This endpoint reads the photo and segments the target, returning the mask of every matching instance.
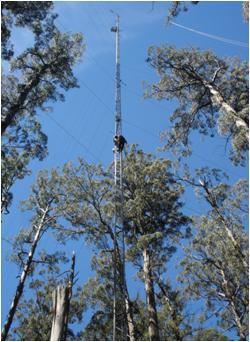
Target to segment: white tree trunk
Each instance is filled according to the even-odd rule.
[[[133,317],[131,307],[130,301],[129,300],[127,290],[125,295],[126,315],[128,327],[129,339],[131,341],[135,341],[135,329]]]
[[[40,238],[41,233],[44,227],[45,221],[49,209],[48,205],[47,207],[44,211],[43,209],[43,214],[41,218],[40,223],[37,229],[29,254],[28,253],[28,258],[25,264],[18,284],[15,295],[12,302],[7,318],[6,322],[3,328],[1,335],[1,339],[2,341],[6,340],[18,305],[20,299],[22,295],[26,278],[29,271],[32,263],[33,261],[33,257],[37,247],[38,242]]]
[[[54,290],[53,295],[53,319],[51,333],[50,341],[64,341],[65,339],[65,326],[67,318],[68,310],[68,302],[69,294],[68,287],[64,286],[59,286]]]
[[[209,90],[212,96],[212,102],[213,100],[215,104],[220,106],[224,111],[231,114],[234,119],[236,127],[240,128],[243,127],[246,129],[246,133],[245,135],[248,141],[249,139],[249,128],[245,121],[239,117],[236,111],[226,102],[224,100],[220,93],[210,84],[209,83],[205,83],[205,85]]]
[[[67,336],[67,329],[69,317],[70,307],[70,302],[72,295],[72,288],[74,283],[75,271],[75,254],[73,251],[72,260],[70,274],[67,286],[59,286],[54,290],[52,295],[53,301],[53,318],[52,325],[50,341],[62,341],[66,340]]]

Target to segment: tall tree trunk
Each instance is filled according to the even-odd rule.
[[[236,127],[239,128],[244,127],[246,131],[245,136],[246,139],[249,140],[249,128],[247,124],[243,119],[239,117],[237,112],[226,102],[225,101],[221,95],[218,90],[217,90],[210,84],[206,82],[205,85],[209,90],[212,96],[212,101],[214,101],[216,105],[219,105],[225,112],[229,113],[233,116],[235,123]]]
[[[65,320],[64,335],[65,341],[67,338],[68,324],[70,309],[70,303],[72,295],[72,290],[74,282],[75,274],[75,254],[73,251],[72,260],[70,274],[68,285],[68,297],[66,311]]]
[[[143,251],[143,258],[144,262],[143,267],[144,278],[145,288],[147,299],[147,306],[149,318],[149,329],[148,327],[150,341],[160,341],[159,330],[157,312],[156,307],[153,282],[151,269],[150,260],[150,256],[148,251],[146,247]]]
[[[126,317],[128,328],[129,339],[130,341],[134,341],[136,340],[135,333],[135,325],[133,317],[133,313],[130,300],[129,297],[128,291],[126,285],[125,299],[126,313]]]
[[[45,221],[49,209],[48,205],[44,211],[43,209],[43,212],[40,223],[38,227],[29,253],[28,258],[25,264],[18,284],[15,295],[12,302],[7,318],[6,322],[4,325],[1,335],[1,340],[5,341],[8,335],[18,304],[23,292],[25,282],[27,275],[29,272],[31,265],[33,261],[33,257],[36,250],[37,245],[40,238],[41,233],[43,229]]]
[[[66,286],[59,286],[54,290],[53,295],[53,319],[51,333],[50,341],[64,341],[65,339],[65,327],[67,320],[68,314],[67,310],[68,310],[69,288]]]

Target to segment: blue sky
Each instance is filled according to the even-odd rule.
[[[123,131],[128,143],[137,143],[145,151],[166,157],[165,153],[158,154],[157,149],[161,144],[159,136],[161,131],[169,127],[169,117],[175,107],[175,102],[143,100],[143,84],[150,84],[158,79],[155,71],[146,64],[147,48],[152,45],[171,44],[181,48],[195,46],[204,49],[210,49],[220,56],[238,56],[243,60],[248,60],[248,49],[243,47],[211,39],[172,25],[166,26],[166,16],[169,2],[156,2],[144,1],[115,2],[59,1],[55,3],[55,12],[59,14],[57,21],[58,27],[63,31],[82,32],[86,43],[86,49],[79,64],[75,67],[75,73],[79,81],[80,88],[68,92],[64,103],[52,104],[53,110],[49,115],[39,112],[44,131],[48,136],[49,155],[43,162],[31,161],[32,175],[16,183],[13,189],[14,201],[9,215],[2,217],[2,239],[6,239],[13,235],[21,228],[29,224],[29,213],[22,213],[19,208],[19,201],[27,197],[30,190],[30,186],[36,178],[38,170],[61,166],[70,160],[75,162],[79,156],[93,163],[101,162],[105,167],[112,162],[112,138],[114,133],[115,81],[115,36],[109,31],[116,19],[110,11],[118,12],[121,18],[121,57],[122,99]],[[243,21],[240,1],[202,1],[196,6],[190,5],[188,12],[180,14],[174,21],[182,25],[211,34],[247,43],[248,39],[248,27]],[[206,166],[222,168],[229,174],[232,183],[241,177],[247,177],[248,173],[247,168],[233,167],[229,161],[225,149],[225,138],[219,137],[209,139],[194,135],[194,154],[188,161],[191,168]],[[6,261],[6,257],[10,252],[10,246],[6,241],[2,240],[2,321],[4,321],[15,291],[17,270],[15,266]],[[81,242],[74,241],[66,246],[69,256],[73,248],[77,251],[77,268],[80,273],[79,285],[83,284],[91,274],[89,263],[92,251]],[[32,44],[32,37],[27,30],[17,30],[12,38],[17,52],[21,52],[25,46]],[[187,191],[184,200],[186,213],[192,215],[205,209],[203,204],[196,200],[191,191]],[[133,296],[138,289],[143,294],[143,284],[130,281],[137,271],[129,268],[129,286]],[[43,247],[54,244],[49,235],[42,243]]]

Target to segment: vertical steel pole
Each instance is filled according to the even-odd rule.
[[[116,104],[115,123],[115,133],[116,135],[120,135],[122,134],[121,115],[121,88],[120,69],[120,22],[119,24],[120,19],[118,15],[117,14],[116,25]]]
[[[113,340],[116,340],[118,328],[122,334],[122,339],[127,341],[127,330],[125,304],[125,250],[124,235],[122,205],[123,199],[123,182],[122,177],[123,173],[122,152],[118,150],[118,149],[115,143],[114,146],[115,188],[115,207],[114,230],[114,291],[113,314]],[[115,135],[118,136],[122,135],[121,97],[121,89],[120,66],[120,19],[118,14],[116,20],[116,26],[111,29],[112,31],[116,33],[116,88],[115,99]],[[122,294],[121,298],[124,305],[119,306],[119,311],[118,313],[117,300],[118,279],[119,279],[119,289]],[[119,268],[117,267],[118,261],[118,256],[119,258]],[[118,316],[119,318],[120,326],[118,327]]]

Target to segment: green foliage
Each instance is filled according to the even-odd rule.
[[[124,172],[124,217],[127,247],[127,258],[135,264],[141,263],[142,253],[146,248],[150,251],[152,268],[164,273],[166,263],[175,250],[174,244],[184,237],[180,227],[188,225],[188,218],[180,212],[182,205],[179,199],[183,192],[183,188],[176,183],[170,171],[171,162],[167,160],[156,160],[152,155],[148,155],[139,150],[133,145],[126,157]],[[81,159],[76,167],[68,163],[64,166],[60,183],[62,196],[58,203],[57,209],[73,227],[67,234],[78,239],[80,233],[84,235],[86,241],[94,247],[96,251],[103,253],[102,257],[106,264],[101,264],[95,258],[93,262],[98,269],[99,275],[97,279],[91,279],[87,287],[88,297],[95,310],[89,328],[85,332],[87,338],[94,338],[101,339],[106,334],[112,334],[111,321],[112,306],[110,302],[111,293],[106,297],[106,286],[111,290],[112,274],[112,264],[106,260],[112,255],[114,238],[113,231],[113,220],[115,209],[115,193],[113,177],[109,169],[105,171],[99,166],[89,165]],[[141,332],[140,327],[136,327],[140,339],[146,332]],[[97,324],[101,325],[98,330],[92,327]],[[132,314],[139,315],[140,310],[136,310]],[[132,302],[132,307],[136,308],[136,303]],[[144,322],[148,321],[147,314]],[[117,206],[119,211],[119,200]]]
[[[112,202],[113,194],[112,185],[113,187],[113,180],[108,172],[104,171],[101,166],[89,165],[81,159],[79,159],[79,163],[76,167],[69,163],[64,166],[61,176],[61,189],[65,195],[60,203],[60,210],[64,218],[69,221],[74,229],[68,234],[72,237],[78,238],[80,234],[84,234],[86,241],[94,246],[98,249],[109,249],[110,238],[112,239],[113,235],[112,228],[112,223],[114,211],[114,206]]]
[[[83,331],[81,335],[84,340],[95,340],[99,341],[108,340],[112,340],[113,318],[113,262],[109,252],[101,251],[98,255],[93,257],[92,262],[92,268],[95,273],[95,277],[89,279],[83,288],[83,296],[86,306],[93,311],[92,315],[89,322]],[[147,319],[145,311],[145,305],[138,295],[131,303],[133,313],[133,317],[136,324],[135,329],[136,340],[148,340],[147,327]],[[118,288],[117,293],[117,298],[119,298],[120,294]],[[119,331],[117,334],[117,338],[119,341]],[[118,311],[120,306],[118,303]]]
[[[12,253],[10,260],[18,264],[21,272],[31,248],[34,243],[35,237],[40,225],[41,227],[41,232],[37,242],[39,242],[43,235],[49,229],[55,230],[54,234],[57,235],[57,229],[63,229],[62,225],[58,223],[61,213],[58,212],[57,207],[59,200],[59,196],[63,195],[60,189],[60,179],[56,171],[52,171],[50,177],[46,171],[40,171],[38,175],[36,183],[31,188],[31,193],[27,200],[21,202],[21,207],[23,211],[31,211],[32,215],[30,219],[30,227],[20,229],[17,235],[11,239],[12,247]],[[48,269],[53,268],[56,263],[67,261],[65,260],[64,253],[58,252],[51,254],[46,253],[46,251],[39,251],[40,255],[32,260],[32,266],[29,271],[30,275],[33,271],[36,264],[47,264]],[[45,218],[43,216],[46,210]]]
[[[25,176],[30,174],[30,170],[28,168],[29,161],[34,158],[41,160],[47,155],[47,136],[42,132],[40,123],[33,116],[30,120],[25,122],[21,129],[21,125],[10,129],[2,139],[2,157],[1,166],[2,174],[1,193],[2,209],[5,213],[9,212],[8,208],[10,207],[13,195],[11,191],[12,187],[18,179],[23,179]]]
[[[28,231],[31,235],[35,234],[41,218],[43,214],[45,209],[48,208],[48,210],[42,231],[45,233],[49,228],[57,240],[63,242],[63,237],[65,238],[67,236],[67,232],[72,230],[65,228],[66,221],[62,221],[63,215],[62,211],[65,207],[64,199],[67,198],[67,193],[64,192],[64,188],[63,184],[64,180],[61,176],[57,170],[53,170],[49,173],[48,171],[44,170],[38,173],[37,179],[35,183],[31,186],[31,193],[27,200],[21,201],[21,209],[24,211],[31,211],[32,215],[31,220],[31,227]],[[21,236],[22,236],[22,231],[20,232]],[[17,240],[19,239],[17,236]]]
[[[159,310],[158,308],[159,327],[160,325],[161,336],[162,340],[167,341],[180,341],[184,340],[189,339],[192,334],[192,316],[185,312],[188,303],[182,290],[179,289],[173,290],[171,286],[170,281],[164,283],[160,278],[155,275],[155,282],[159,285],[160,291],[157,295]]]
[[[213,186],[207,175],[207,184],[204,190],[204,197],[208,199],[211,207],[211,209],[206,216],[196,217],[192,219],[197,232],[191,245],[186,248],[186,255],[181,264],[184,270],[181,279],[186,286],[188,292],[192,297],[197,299],[204,298],[206,304],[205,313],[205,318],[211,314],[217,317],[219,325],[225,330],[235,330],[241,339],[246,339],[248,332],[248,266],[244,266],[248,261],[248,242],[247,235],[244,228],[244,221],[247,214],[246,207],[246,198],[247,194],[246,183],[244,180],[240,180],[233,186],[221,183]]]
[[[95,340],[99,341],[106,340],[112,340],[113,318],[113,275],[112,258],[106,253],[100,253],[100,256],[94,256],[92,260],[92,268],[96,273],[95,278],[90,278],[83,288],[83,297],[87,307],[94,311],[93,312],[89,322],[82,333],[83,340]]]
[[[22,229],[15,238],[13,244],[13,253],[11,257],[12,261],[16,262],[20,267],[18,278],[20,277],[16,289],[10,309],[7,316],[7,319],[2,331],[2,339],[5,340],[8,336],[20,299],[22,297],[24,288],[26,284],[26,277],[34,273],[35,264],[47,264],[49,269],[53,269],[55,262],[64,258],[63,254],[55,252],[54,254],[50,255],[45,252],[40,253],[40,259],[35,259],[35,256],[39,242],[45,232],[51,227],[55,228],[58,226],[57,222],[58,216],[55,209],[55,205],[58,200],[58,190],[55,194],[55,179],[57,175],[54,171],[52,174],[51,179],[48,179],[46,173],[42,172],[38,176],[37,184],[33,187],[31,196],[29,198],[24,204],[26,208],[33,211],[33,215],[30,220],[30,229]]]
[[[53,316],[52,307],[52,294],[54,289],[60,284],[66,281],[60,278],[60,269],[58,265],[58,259],[53,266],[56,266],[52,269],[45,265],[34,275],[29,285],[29,296],[23,297],[17,309],[15,326],[12,330],[10,337],[12,340],[35,341],[50,341],[50,336]],[[77,287],[75,291],[73,290],[73,295],[71,300],[70,309],[69,323],[67,335],[68,335],[67,340],[76,340],[78,333],[74,333],[69,324],[81,323],[83,318],[83,312],[85,308],[85,304],[83,300],[81,287]],[[65,264],[66,260],[63,261]]]
[[[180,198],[184,190],[182,186],[175,181],[171,169],[171,161],[164,159],[155,159],[152,155],[144,153],[133,145],[126,159],[124,170],[124,201],[125,199],[124,211],[127,251],[128,260],[133,261],[136,265],[141,264],[142,252],[146,247],[152,256],[152,266],[160,269],[164,269],[166,263],[175,251],[175,245],[183,235],[180,229],[188,224],[188,218],[181,213],[182,204]]]
[[[14,53],[13,46],[10,42],[11,32],[13,25],[17,27],[27,27],[35,33],[40,26],[42,21],[47,17],[53,7],[53,2],[51,1],[35,2],[37,1],[1,1],[1,34],[2,56],[3,59],[10,59]]]
[[[173,126],[171,131],[166,131],[164,135],[167,141],[166,148],[172,148],[180,152],[184,155],[191,154],[191,149],[190,136],[192,131],[197,130],[200,134],[214,136],[216,127],[220,135],[225,136],[230,139],[232,147],[230,151],[230,157],[235,164],[244,163],[248,149],[248,66],[246,62],[241,62],[236,58],[219,58],[210,51],[202,51],[197,48],[188,49],[184,48],[178,50],[174,47],[170,46],[164,46],[160,47],[149,47],[147,62],[157,71],[161,81],[148,87],[146,94],[147,97],[153,97],[159,100],[165,99],[170,100],[176,98],[180,104],[170,117]]]
[[[182,228],[186,226],[189,221],[187,217],[181,213],[182,204],[180,198],[184,190],[182,186],[175,181],[171,172],[171,161],[164,159],[155,159],[152,155],[144,153],[135,146],[132,146],[129,154],[127,155],[123,173],[124,181],[123,185],[124,201],[124,213],[127,259],[131,261],[139,270],[139,276],[144,282],[147,299],[148,325],[148,331],[150,340],[155,340],[159,339],[160,331],[157,321],[157,310],[155,296],[155,284],[154,271],[161,275],[166,271],[166,265],[170,258],[176,250],[176,245],[183,236]]]
[[[30,228],[26,229],[21,229],[19,233],[15,236],[12,243],[13,251],[10,260],[19,266],[18,283],[11,308],[3,332],[4,339],[9,333],[9,329],[20,306],[20,301],[23,295],[23,290],[26,286],[27,276],[32,277],[35,273],[41,264],[46,266],[46,273],[59,272],[58,264],[67,262],[67,260],[64,253],[56,250],[52,253],[40,249],[40,240],[49,228],[53,231],[56,238],[58,229],[61,235],[64,227],[60,221],[61,213],[58,209],[59,202],[63,196],[61,189],[61,179],[56,171],[52,169],[51,176],[45,171],[40,171],[36,183],[32,186],[32,190],[31,194],[27,200],[22,202],[23,209],[32,211]],[[40,315],[36,320],[33,316],[29,316],[32,325],[38,322],[42,324]],[[33,299],[27,303],[25,301],[25,308],[28,304],[33,305]],[[44,270],[39,272],[39,276],[45,276]],[[38,335],[36,339],[41,340]],[[23,322],[22,326],[27,323]],[[39,324],[38,325],[38,333],[39,331]]]
[[[215,329],[214,328],[211,328],[207,329],[199,329],[198,331],[192,340],[197,341],[228,341],[229,339],[229,338]]]
[[[2,2],[3,20],[4,29],[3,52],[9,60],[10,72],[2,75],[2,176],[2,208],[7,213],[12,199],[11,188],[16,180],[24,178],[29,173],[28,164],[34,158],[41,160],[47,155],[47,136],[42,132],[42,128],[37,118],[37,110],[47,111],[51,108],[46,108],[47,102],[64,101],[64,92],[78,86],[73,71],[74,66],[81,56],[84,47],[82,34],[78,33],[74,34],[62,33],[57,29],[54,22],[56,15],[49,15],[48,11],[52,6],[52,2]],[[7,47],[11,31],[12,23],[18,26],[31,28],[34,35],[34,45],[26,50],[18,56],[10,58],[13,54]]]
[[[186,168],[182,179],[172,174],[172,162],[165,159],[158,159],[132,146],[128,152],[124,165],[123,207],[126,241],[126,259],[139,269],[138,277],[145,282],[145,267],[144,250],[149,253],[149,271],[147,275],[150,279],[156,304],[161,340],[204,340],[208,338],[212,340],[227,340],[226,336],[214,329],[205,329],[201,326],[195,330],[192,321],[198,322],[198,316],[189,312],[189,299],[203,300],[206,305],[201,323],[214,316],[222,330],[233,329],[237,331],[240,337],[247,336],[247,308],[248,308],[246,267],[248,242],[243,225],[247,211],[247,181],[241,180],[232,186],[222,182],[223,175],[219,170],[197,169],[195,176],[191,176]],[[69,237],[78,239],[82,234],[97,254],[92,258],[92,268],[95,273],[78,293],[80,300],[84,307],[77,310],[91,310],[91,318],[83,331],[70,335],[76,340],[112,340],[113,290],[113,246],[114,238],[113,233],[114,201],[117,194],[114,190],[114,180],[111,172],[113,165],[106,171],[100,166],[90,165],[80,159],[78,165],[66,164],[61,171],[41,172],[29,198],[24,204],[24,208],[34,211],[33,223],[37,224],[36,217],[49,202],[51,206],[48,218],[48,228],[51,227],[58,241],[65,242]],[[181,211],[183,205],[180,199],[185,188],[179,183],[184,180],[196,188],[198,196],[206,200],[210,207],[208,214],[191,220],[196,234],[185,250],[185,256],[182,261],[183,273],[179,280],[185,285],[184,289],[172,288],[170,282],[161,280],[169,278],[167,266],[181,239],[185,238],[185,233],[182,228],[189,227],[190,221]],[[150,340],[148,328],[151,317],[146,303],[138,296],[130,301],[134,323],[136,340]],[[25,257],[33,232],[29,230],[23,230],[15,241],[16,247],[15,261],[20,264],[20,256]],[[39,260],[49,267],[47,272],[57,272],[56,265],[64,257],[59,252],[51,255],[41,251],[40,259],[36,258],[33,265],[40,266]],[[70,228],[65,230],[65,220],[70,223]],[[34,275],[38,268],[34,266],[30,273]],[[119,286],[117,292],[120,297]]]

